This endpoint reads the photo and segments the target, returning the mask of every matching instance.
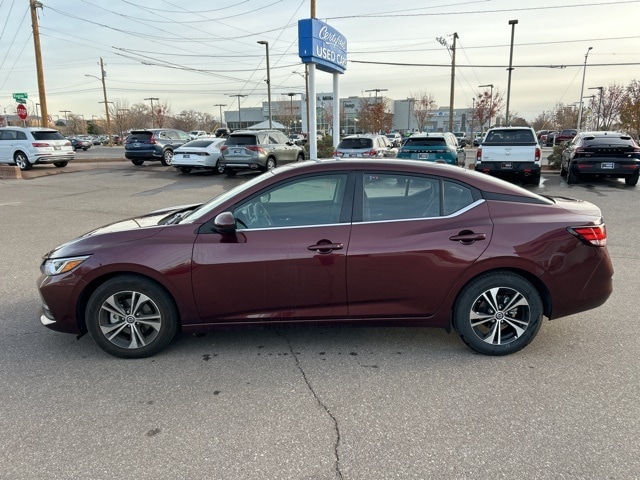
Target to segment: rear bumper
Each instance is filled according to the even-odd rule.
[[[151,150],[137,151],[132,150],[130,151],[125,150],[125,158],[131,160],[141,159],[144,160],[162,160],[162,152],[150,151]]]
[[[637,175],[640,170],[640,163],[634,162],[623,162],[612,159],[610,160],[605,159],[595,162],[572,162],[569,167],[573,173],[581,175],[597,175],[620,178]]]
[[[58,162],[70,161],[74,160],[75,156],[74,151],[58,153],[47,154],[37,154],[35,157],[35,164],[44,164]]]
[[[485,162],[487,161],[475,164],[475,170],[481,172],[496,176],[503,175],[520,175],[524,176],[540,174],[541,168],[541,164],[534,162],[521,162],[517,161],[495,162]]]

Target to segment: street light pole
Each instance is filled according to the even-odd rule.
[[[506,126],[509,126],[509,115],[510,97],[511,83],[512,69],[513,71],[512,63],[513,55],[514,37],[515,25],[518,24],[518,20],[517,19],[513,20],[509,20],[509,25],[511,25],[511,33],[510,54],[508,72],[508,81],[507,92],[506,107],[505,122]]]
[[[303,74],[299,72],[295,71],[291,72],[299,75],[303,77],[305,81],[305,98],[306,114],[306,118],[307,132],[309,129],[310,116],[309,113],[310,106],[309,97],[309,81],[308,64],[305,64],[305,73]]]
[[[64,111],[60,111],[60,113],[64,113],[65,117],[65,128],[67,135],[69,134],[69,130],[67,114],[72,112],[68,110],[62,110]]]
[[[583,108],[583,94],[586,72],[586,68],[588,56],[590,51],[594,47],[589,47],[585,55],[583,70],[583,74],[580,95],[580,101],[578,117],[577,124],[577,130],[580,131],[581,127]]]
[[[492,109],[493,111],[493,91],[494,85],[492,84],[487,84],[483,85],[480,85],[479,88],[490,87],[490,97],[489,118],[489,123],[488,128],[491,128],[491,122],[493,114]]]
[[[266,81],[268,89],[268,110],[269,128],[272,129],[272,118],[271,95],[270,71],[269,48],[269,42],[267,41],[261,40],[256,42],[259,44],[265,45],[266,51],[266,59],[267,79]]]
[[[416,102],[414,98],[407,98],[408,105],[407,124],[407,132],[409,132],[411,131],[410,126],[410,117],[412,109],[412,102]]]
[[[223,123],[224,124],[226,125],[226,122],[223,121],[222,114],[222,107],[227,106],[227,104],[216,104],[213,106],[215,106],[219,107],[220,115],[220,126],[221,128]]]
[[[241,129],[241,98],[248,96],[244,94],[233,94],[228,96],[233,97],[237,97],[238,101],[238,117],[239,121],[238,125],[238,129]]]
[[[595,89],[599,90],[599,101],[597,115],[597,121],[596,130],[600,130],[600,117],[603,93],[604,86],[600,86],[598,87],[589,87],[589,89]]]

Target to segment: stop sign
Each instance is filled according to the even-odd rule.
[[[16,109],[17,114],[20,119],[25,120],[27,117],[27,110],[24,104],[18,104],[17,108]]]

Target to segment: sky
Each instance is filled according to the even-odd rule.
[[[640,0],[545,0],[518,3],[512,0],[478,0],[474,1],[414,0],[408,3],[373,0],[316,0],[316,18],[326,22],[346,37],[348,44],[348,65],[340,80],[340,97],[370,95],[366,90],[380,90],[379,95],[399,101],[420,93],[432,95],[439,106],[449,106],[453,34],[457,32],[454,108],[471,108],[472,100],[488,83],[506,96],[512,27],[508,22],[514,19],[513,66],[510,94],[510,113],[531,121],[544,112],[553,111],[558,104],[570,105],[578,102],[584,73],[584,97],[598,93],[593,87],[627,84],[640,76]],[[188,110],[207,112],[219,118],[219,104],[227,104],[222,110],[237,110],[237,94],[243,94],[242,108],[260,106],[267,98],[265,46],[256,42],[269,41],[272,100],[289,100],[288,92],[304,93],[304,68],[298,56],[297,21],[310,17],[311,0],[104,0],[42,0],[43,8],[37,10],[48,112],[63,117],[65,110],[88,118],[104,116],[99,61],[104,59],[108,100],[127,105],[150,102],[144,98],[157,97],[175,114]],[[31,111],[39,99],[29,0],[0,0],[0,106],[7,114],[15,113],[14,92],[27,92]],[[317,93],[332,91],[332,74],[317,72]]]

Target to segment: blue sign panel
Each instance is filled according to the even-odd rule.
[[[299,55],[303,63],[315,63],[317,69],[331,73],[345,73],[347,62],[347,41],[345,37],[332,27],[325,23],[316,19],[304,19],[298,21],[299,43]]]

